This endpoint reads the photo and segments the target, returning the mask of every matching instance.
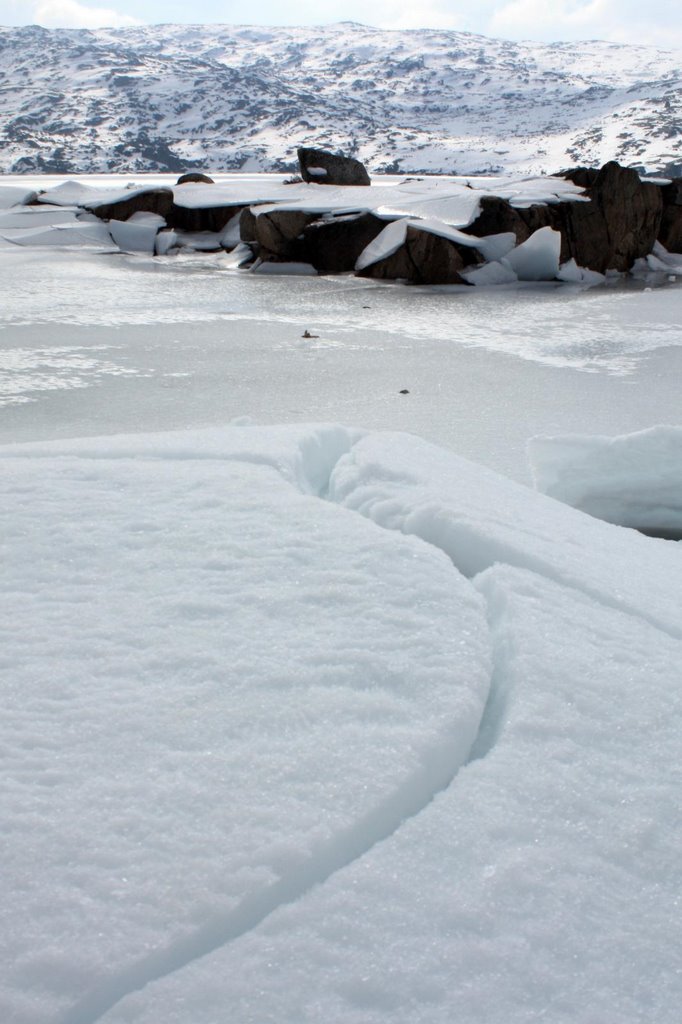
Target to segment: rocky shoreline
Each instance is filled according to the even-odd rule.
[[[682,179],[644,181],[637,172],[610,161],[600,169],[579,168],[543,178],[497,183],[492,179],[407,179],[391,190],[381,184],[372,185],[360,162],[318,151],[302,150],[299,154],[302,177],[267,189],[226,189],[204,174],[183,175],[174,187],[134,187],[112,195],[96,191],[92,196],[74,181],[24,199],[33,206],[69,205],[81,217],[103,220],[120,249],[165,255],[179,248],[235,252],[235,265],[263,272],[353,273],[363,277],[423,284],[505,283],[512,280],[596,280],[596,275],[631,271],[640,261],[682,251]]]

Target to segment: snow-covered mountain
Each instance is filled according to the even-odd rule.
[[[321,28],[277,28],[173,25],[99,30],[48,30],[34,26],[0,30],[0,172],[182,171],[188,168],[274,170],[294,169],[296,146],[309,145],[342,150],[363,160],[372,171],[465,173],[513,171],[540,174],[579,164],[598,165],[612,158],[628,165],[679,173],[682,168],[682,52],[601,42],[541,44],[508,42],[460,32],[378,30],[349,22]]]

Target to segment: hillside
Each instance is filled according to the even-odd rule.
[[[0,29],[0,172],[180,171],[190,168],[262,170],[287,170],[295,166],[295,147],[306,144],[344,150],[361,158],[373,172],[470,174],[484,172],[546,173],[577,164],[599,165],[609,159],[655,171],[682,171],[682,53],[649,47],[596,42],[562,44],[513,43],[465,33],[438,31],[385,31],[346,22],[323,28],[272,28],[170,25],[94,30]]]

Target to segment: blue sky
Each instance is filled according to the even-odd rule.
[[[41,0],[0,0],[0,25],[15,25],[35,23],[51,27],[90,27],[168,22],[286,25],[325,24],[337,21],[351,20],[386,28],[447,28],[512,39],[555,40],[599,39],[636,43],[653,43],[667,47],[682,47],[682,0],[636,0],[471,0],[376,0],[369,6],[365,0],[327,0],[324,5],[312,0],[195,0],[190,5],[184,0]]]

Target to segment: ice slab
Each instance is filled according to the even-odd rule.
[[[663,535],[669,534],[682,537],[682,426],[657,426],[646,430],[616,437],[577,435],[530,438],[528,452],[535,485],[538,490],[598,518],[613,523]]]
[[[499,561],[526,568],[640,617],[677,637],[682,637],[682,614],[680,610],[680,577],[682,554],[675,546],[612,527],[542,494],[538,494],[426,442],[399,434],[381,433],[363,438],[338,462],[331,477],[329,491],[331,499],[366,516],[387,528],[417,535],[445,551],[463,574],[472,577]]]
[[[559,271],[559,263],[561,247],[561,233],[549,227],[543,227],[534,232],[528,239],[509,252],[505,258],[506,262],[519,279],[525,281],[535,281],[552,280],[556,278]]]

